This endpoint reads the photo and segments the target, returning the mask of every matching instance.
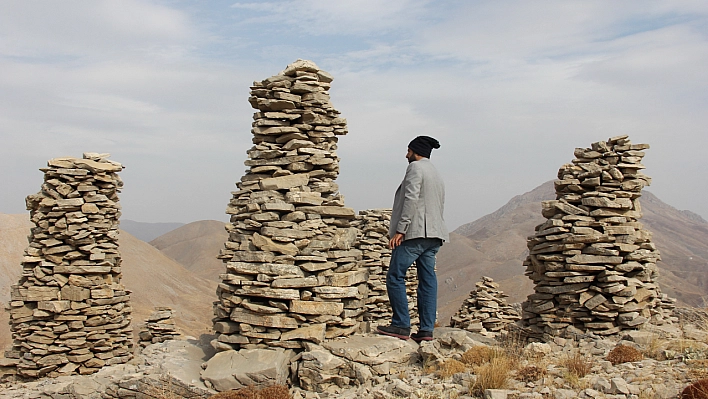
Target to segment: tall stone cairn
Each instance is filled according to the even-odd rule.
[[[521,319],[519,313],[505,300],[509,296],[500,290],[499,284],[494,282],[492,278],[488,277],[482,277],[482,281],[476,282],[476,288],[470,292],[469,296],[462,304],[460,308],[451,319],[450,326],[490,336],[494,336],[503,330],[510,324]]]
[[[535,282],[535,293],[530,295],[523,304],[523,319],[534,337],[542,339],[573,333],[590,332],[600,335],[615,334],[624,329],[635,329],[650,321],[660,324],[666,322],[674,301],[661,292],[656,280],[658,273],[656,262],[660,260],[660,254],[651,239],[651,234],[637,221],[642,215],[639,199],[643,188],[652,180],[640,171],[644,168],[641,161],[649,144],[631,144],[628,136],[622,135],[592,144],[591,148],[576,148],[572,163],[563,165],[559,170],[555,184],[557,200],[542,202],[542,214],[549,220],[536,227],[536,234],[528,238],[527,245],[530,252],[525,262],[526,274]]]
[[[364,316],[364,320],[373,324],[391,324],[392,311],[387,293],[386,282],[386,276],[391,258],[391,252],[388,235],[392,209],[371,209],[360,211],[352,225],[359,230],[356,246],[362,253],[363,258],[362,266],[368,268],[369,276],[368,284],[369,294],[366,300],[366,312]],[[415,327],[419,322],[417,307],[417,268],[413,266],[408,269],[406,277],[406,288],[408,299],[409,312],[411,316],[411,325]]]
[[[17,359],[17,374],[26,378],[93,373],[105,365],[124,363],[132,358],[131,309],[128,290],[121,284],[121,258],[117,241],[120,210],[118,194],[123,184],[117,173],[124,169],[121,164],[108,160],[109,154],[85,153],[82,158],[56,158],[48,161],[48,167],[39,169],[45,173],[41,192],[27,197],[26,202],[33,224],[22,264],[22,275],[17,285],[11,286],[10,321],[13,340],[12,349],[6,352],[6,357]]]
[[[249,101],[256,110],[252,127],[254,146],[248,151],[247,170],[226,209],[232,220],[227,226],[229,238],[219,256],[225,262],[226,270],[217,289],[218,301],[214,303],[214,328],[219,337],[211,343],[218,350],[266,347],[301,348],[302,339],[318,343],[328,338],[351,334],[359,329],[367,294],[368,271],[359,268],[362,252],[354,247],[358,230],[350,225],[355,216],[354,210],[346,207],[335,182],[339,171],[339,159],[336,153],[338,137],[347,133],[346,121],[331,104],[328,91],[333,78],[310,61],[298,60],[279,74],[253,84]]]

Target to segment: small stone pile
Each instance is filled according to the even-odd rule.
[[[338,137],[347,133],[346,121],[330,103],[328,90],[333,77],[309,61],[298,60],[279,74],[253,84],[249,101],[256,110],[252,129],[254,146],[248,151],[247,169],[227,208],[231,223],[227,227],[230,237],[219,257],[226,263],[226,272],[220,276],[221,282],[218,286],[214,328],[219,336],[212,344],[219,350],[266,347],[301,348],[301,340],[320,342],[327,338],[351,334],[358,329],[365,308],[368,274],[366,270],[358,268],[362,255],[354,246],[358,230],[349,225],[356,215],[353,209],[347,208],[335,182],[339,171],[339,159],[336,153]]]
[[[155,311],[150,315],[139,333],[140,345],[144,347],[152,343],[158,343],[173,339],[179,336],[180,334],[177,330],[173,317],[173,310],[168,307],[155,307]]]
[[[638,221],[642,214],[639,200],[642,188],[650,184],[650,178],[640,172],[644,167],[641,162],[648,144],[632,144],[626,135],[591,144],[591,148],[576,148],[573,163],[563,165],[559,170],[555,184],[557,199],[542,202],[542,214],[549,220],[536,227],[536,234],[528,239],[529,255],[524,263],[527,269],[526,274],[535,282],[535,291],[523,305],[523,319],[534,337],[543,339],[568,333],[591,332],[600,335],[616,334],[623,329],[635,329],[650,321],[659,324],[669,321],[674,301],[663,294],[655,281],[658,276],[657,262],[661,256],[651,240],[651,235]]]
[[[486,277],[482,277],[482,281],[476,282],[476,289],[472,290],[468,299],[465,300],[455,315],[451,318],[450,326],[490,336],[495,336],[501,331],[505,329],[507,325],[521,319],[521,317],[515,309],[507,303],[506,299],[508,296],[501,291],[498,284],[494,282],[492,278]]]
[[[369,290],[369,295],[366,301],[366,312],[363,320],[377,324],[390,324],[392,313],[386,287],[386,276],[391,258],[388,233],[392,209],[372,209],[360,211],[352,225],[359,230],[359,234],[356,246],[363,254],[362,266],[368,268],[369,276],[368,284]],[[411,325],[415,327],[419,322],[417,307],[417,268],[413,266],[408,269],[406,280],[406,284],[409,308],[411,316]]]
[[[131,310],[128,292],[121,283],[121,259],[117,243],[120,209],[118,194],[123,184],[117,173],[124,169],[120,164],[107,159],[109,154],[84,153],[83,158],[56,158],[48,161],[48,167],[39,169],[45,173],[41,192],[27,197],[27,208],[34,223],[22,264],[23,272],[18,284],[12,286],[9,308],[13,344],[12,349],[6,352],[6,357],[16,359],[17,375],[26,378],[65,375],[74,373],[87,374],[95,372],[105,365],[124,363],[132,358]]]

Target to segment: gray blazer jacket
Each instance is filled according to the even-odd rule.
[[[444,182],[434,166],[427,157],[408,165],[404,179],[395,194],[389,233],[390,238],[394,236],[396,232],[404,233],[406,240],[417,238],[439,238],[449,242],[449,235],[443,218],[445,193]]]

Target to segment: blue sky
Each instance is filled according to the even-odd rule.
[[[437,137],[443,146],[431,158],[447,180],[447,220],[451,230],[496,210],[513,197],[554,178],[559,167],[573,159],[573,148],[627,133],[634,142],[651,144],[644,162],[654,182],[649,189],[670,205],[695,212],[708,219],[708,161],[703,153],[708,143],[708,3],[697,1],[426,1],[422,0],[298,1],[94,1],[5,1],[0,22],[0,213],[24,213],[24,196],[39,191],[46,159],[62,156],[81,156],[81,152],[110,152],[113,159],[124,164],[123,218],[148,222],[187,222],[205,219],[227,220],[224,211],[235,183],[244,174],[252,112],[247,100],[250,82],[274,75],[297,58],[310,59],[333,75],[332,103],[348,119],[350,134],[340,139],[341,174],[338,181],[348,206],[358,209],[388,207],[405,170],[405,148],[413,137],[423,134]]]

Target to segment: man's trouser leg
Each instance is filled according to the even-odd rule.
[[[441,239],[425,239],[423,247],[425,248],[416,261],[417,265],[418,278],[417,299],[418,310],[420,321],[419,331],[425,331],[432,332],[436,321],[437,299],[437,280],[435,271],[436,255],[441,245]]]
[[[405,279],[407,270],[418,257],[423,250],[415,243],[416,239],[404,241],[392,251],[392,256],[386,278],[386,283],[387,291],[393,314],[391,325],[397,327],[406,328],[410,328],[410,315],[408,309],[408,299],[406,293]]]

